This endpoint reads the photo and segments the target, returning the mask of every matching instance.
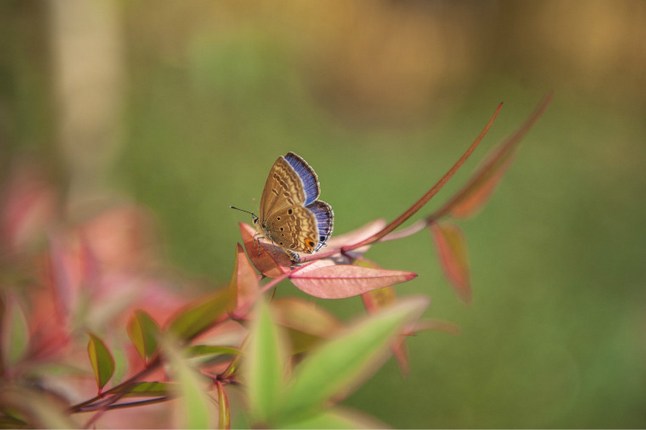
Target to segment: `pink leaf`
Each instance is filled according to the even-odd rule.
[[[331,265],[312,269],[306,268],[294,272],[290,277],[293,284],[303,292],[316,297],[328,299],[337,299],[350,297],[362,294],[372,290],[411,280],[417,276],[415,273],[410,272],[368,268],[350,265]]]
[[[377,219],[349,232],[331,238],[327,243],[327,247],[330,249],[339,248],[354,244],[366,239],[382,230],[386,225],[386,221],[383,219]],[[349,252],[351,252],[355,258],[367,252],[371,245],[367,245]]]
[[[229,286],[236,292],[237,298],[237,307],[242,308],[254,302],[259,292],[259,275],[256,273],[248,259],[241,245],[237,243],[236,252],[236,258],[232,277]]]
[[[240,230],[244,245],[248,256],[251,260],[258,271],[268,277],[275,278],[287,272],[291,264],[290,258],[283,250],[276,246],[259,240],[255,229],[246,223],[240,223]]]
[[[445,274],[460,298],[467,303],[471,301],[471,294],[468,259],[465,242],[461,231],[456,225],[444,222],[443,224],[434,223],[430,225],[430,229],[438,249],[441,264]]]

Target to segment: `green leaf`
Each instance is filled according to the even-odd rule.
[[[151,382],[139,382],[129,385],[127,392],[124,395],[124,397],[159,397],[172,395],[173,392],[177,390],[177,384],[165,382],[149,381]]]
[[[148,361],[157,351],[157,337],[159,333],[159,326],[149,314],[142,310],[136,310],[135,312],[128,322],[127,329],[128,335],[141,357]]]
[[[258,301],[251,327],[245,354],[244,373],[247,386],[247,392],[251,415],[253,420],[262,425],[268,424],[277,411],[282,395],[282,390],[285,385],[286,358],[286,348],[283,343],[282,334],[274,322],[268,305],[262,299]]]
[[[326,401],[345,393],[375,371],[387,354],[388,348],[404,326],[419,318],[428,304],[426,297],[415,297],[401,300],[377,313],[365,317],[336,338],[329,341],[316,350],[296,368],[291,383],[287,388],[284,401],[284,406],[281,411],[280,425],[315,414]]]
[[[221,316],[226,313],[232,311],[236,303],[236,292],[229,288],[223,288],[204,298],[191,303],[172,319],[169,325],[169,330],[176,336],[182,340],[188,340],[193,338],[214,325]]]
[[[20,304],[14,297],[8,297],[6,304],[4,319],[4,327],[3,331],[2,348],[4,352],[4,362],[10,366],[14,365],[23,358],[28,349],[29,343],[29,330],[27,320]]]
[[[210,428],[214,425],[211,412],[211,400],[207,393],[208,383],[190,364],[179,349],[171,343],[168,339],[164,339],[162,345],[164,354],[170,366],[174,379],[177,383],[177,387],[175,392],[179,398],[177,405],[180,409],[178,416],[181,422],[177,423],[179,428]]]
[[[212,345],[192,345],[186,349],[186,355],[189,357],[194,357],[208,355],[232,355],[236,356],[240,354],[240,349],[233,347],[220,346]]]
[[[102,340],[94,334],[90,333],[90,338],[87,347],[89,357],[94,373],[99,391],[103,388],[113,375],[115,367],[115,362],[110,352]]]

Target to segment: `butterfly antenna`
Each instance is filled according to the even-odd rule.
[[[246,213],[250,214],[252,217],[254,223],[258,220],[258,216],[253,213],[253,212],[243,209],[230,205],[230,208],[236,210]]]

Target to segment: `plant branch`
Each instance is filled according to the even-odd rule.
[[[501,102],[485,126],[466,151],[435,185],[428,190],[425,194],[408,209],[398,217],[387,225],[380,231],[369,237],[352,245],[347,246],[342,248],[342,252],[348,252],[363,246],[368,245],[380,240],[393,231],[418,211],[432,199],[443,187],[459,169],[474,151],[486,135],[497,117],[502,108],[503,104]]]

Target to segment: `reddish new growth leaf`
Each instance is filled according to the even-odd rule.
[[[232,277],[229,286],[235,293],[237,297],[237,305],[236,309],[246,309],[246,307],[254,303],[259,293],[259,280],[260,278],[251,265],[241,245],[237,243],[236,252],[236,259]]]
[[[262,240],[254,228],[245,223],[240,223],[240,229],[244,245],[248,255],[259,272],[268,277],[275,278],[288,272],[291,262],[288,255],[277,246],[273,245]]]
[[[516,132],[509,136],[505,142],[492,152],[482,165],[463,188],[440,209],[429,217],[429,222],[433,220],[438,219],[447,214],[451,214],[455,217],[466,217],[474,214],[484,205],[495,189],[511,162],[519,143],[546,110],[552,98],[551,94],[543,99],[535,110]]]
[[[446,222],[440,224],[436,223],[430,225],[430,229],[436,244],[439,253],[441,265],[445,274],[453,286],[457,294],[464,302],[469,303],[471,300],[471,293],[468,261],[465,241],[461,231],[456,225]]]
[[[372,290],[408,281],[416,277],[415,273],[410,272],[368,268],[350,265],[332,265],[296,271],[290,275],[290,279],[296,287],[310,295],[321,298],[330,299],[337,299],[351,297],[365,293]]]

